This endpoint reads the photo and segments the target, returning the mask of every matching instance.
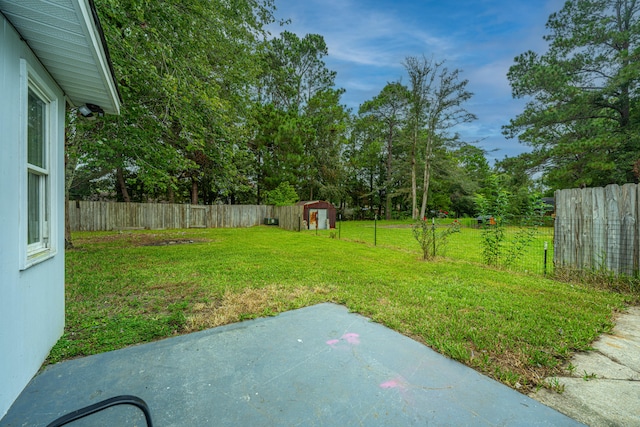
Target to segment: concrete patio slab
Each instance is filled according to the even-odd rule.
[[[45,426],[57,417],[76,409],[119,394],[135,395],[148,402],[155,426],[187,426],[206,425],[229,426],[405,426],[414,425],[465,426],[577,426],[578,422],[544,405],[435,352],[421,344],[335,304],[321,304],[267,318],[249,321],[65,362],[50,366],[34,378],[0,422],[0,426]],[[112,408],[84,423],[79,422],[72,425],[144,425],[144,419],[133,409]]]
[[[611,333],[602,335],[592,345],[594,351],[575,354],[571,361],[573,369],[564,376],[549,379],[564,387],[564,391],[560,394],[547,389],[542,389],[529,396],[592,427],[627,426],[640,426],[640,307],[630,307],[616,318],[616,324]]]

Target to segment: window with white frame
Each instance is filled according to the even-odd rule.
[[[51,168],[54,164],[56,126],[55,113],[57,105],[57,100],[45,83],[23,59],[23,84],[22,93],[23,105],[22,124],[26,166],[22,195],[26,199],[23,203],[23,243],[24,247],[21,265],[23,269],[48,258],[55,253],[52,243],[51,229],[50,225],[55,214],[54,208],[55,196],[52,181],[53,172]]]
[[[48,247],[49,235],[48,231],[49,209],[48,178],[49,174],[47,152],[47,133],[48,103],[30,86],[28,90],[27,115],[27,197],[27,237],[28,251],[32,254]]]

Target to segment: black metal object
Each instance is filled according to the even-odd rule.
[[[375,214],[374,217],[374,246],[377,246],[377,214]]]
[[[47,427],[58,427],[88,416],[113,406],[120,405],[130,405],[135,406],[143,412],[148,427],[152,427],[152,422],[150,412],[147,404],[141,399],[135,396],[127,395],[122,395],[107,399],[74,411],[61,417],[48,424]]]

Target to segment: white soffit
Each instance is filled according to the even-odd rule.
[[[106,113],[119,114],[120,99],[103,35],[99,25],[92,0],[0,0],[0,10],[16,29],[51,75],[61,87],[72,105],[77,106],[87,103],[99,105]]]

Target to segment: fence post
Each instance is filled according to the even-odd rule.
[[[375,214],[374,217],[374,246],[377,246],[377,214]]]
[[[432,220],[432,234],[433,250],[433,254],[434,258],[436,254],[436,234],[435,229],[436,231],[435,222],[435,217],[433,217]]]
[[[544,264],[543,273],[546,277],[547,269],[547,259],[548,247],[548,243],[546,240],[544,243]]]

